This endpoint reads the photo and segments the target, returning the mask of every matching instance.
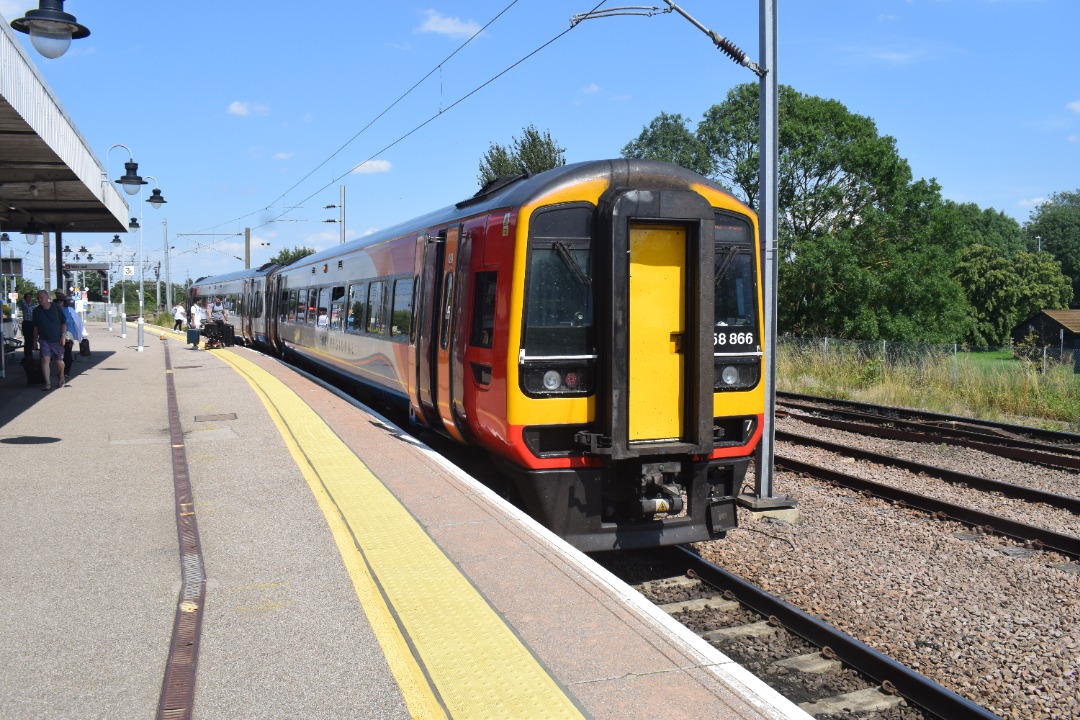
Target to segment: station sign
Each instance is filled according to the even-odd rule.
[[[19,277],[23,277],[22,258],[4,258],[0,260],[0,275]]]
[[[100,270],[105,271],[109,270],[109,263],[64,263],[64,270],[78,271],[93,270]]]

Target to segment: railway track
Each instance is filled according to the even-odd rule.
[[[859,433],[887,439],[927,443],[947,443],[1017,460],[1076,470],[1080,468],[1080,435],[952,416],[786,393],[778,393],[778,406],[800,412],[798,419],[822,427]]]
[[[622,577],[669,614],[725,652],[813,716],[834,719],[872,716],[891,719],[940,718],[951,720],[993,719],[997,716],[800,609],[709,562],[682,546],[639,553],[604,554],[594,558]]]

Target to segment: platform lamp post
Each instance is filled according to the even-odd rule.
[[[54,59],[64,55],[69,47],[72,39],[81,39],[90,35],[89,29],[78,23],[74,15],[64,12],[63,8],[64,0],[40,0],[38,10],[28,10],[24,17],[11,21],[10,25],[14,30],[29,34],[32,46],[44,57]]]
[[[130,230],[139,230],[139,248],[140,268],[139,291],[139,317],[137,323],[137,351],[141,352],[145,350],[144,337],[144,272],[142,268],[144,258],[143,253],[141,223],[133,217],[128,225]],[[138,194],[141,200],[142,187],[148,183],[138,174],[138,164],[131,158],[129,149],[129,159],[125,164],[125,174],[114,182],[121,185],[126,193],[133,196]],[[141,202],[139,220],[141,220],[143,211]]]
[[[164,266],[166,289],[166,309],[172,309],[172,296],[170,280],[169,249],[167,234],[167,219],[163,219],[163,234]],[[151,193],[151,197],[147,201],[154,209],[158,209],[167,202],[162,195],[160,188],[157,187],[157,179],[149,175],[145,178],[154,180],[155,186]],[[160,298],[157,299],[159,306],[160,304]]]

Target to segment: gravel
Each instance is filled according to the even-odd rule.
[[[788,472],[776,473],[776,492],[797,497],[801,518],[795,526],[739,510],[740,527],[723,540],[696,546],[703,556],[813,614],[1007,720],[1080,717],[1080,568],[1059,554],[1027,550],[1004,538],[977,534],[957,523],[931,519],[926,515]],[[1054,493],[1079,494],[1076,473],[1030,466],[968,450],[881,440],[809,426],[790,417],[777,422],[777,428],[828,439],[1000,480],[1029,482]],[[842,458],[816,449],[799,448],[798,458],[883,482],[921,484],[925,494],[954,492],[947,485],[900,471]],[[1078,521],[1069,513],[990,496],[989,509],[1023,521],[1078,534]],[[777,453],[796,456],[796,449],[780,442]],[[976,491],[964,490],[964,504],[975,505]]]

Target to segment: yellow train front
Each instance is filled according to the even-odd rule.
[[[760,434],[764,397],[762,385],[762,331],[756,219],[748,209],[711,182],[678,167],[650,161],[622,160],[571,166],[508,219],[508,228],[514,232],[514,277],[494,325],[506,322],[505,368],[506,425],[495,433],[506,445],[501,464],[513,477],[530,513],[578,547],[587,551],[681,543],[720,537],[736,524],[735,500]]]
[[[760,433],[764,399],[762,384],[762,327],[756,219],[745,206],[703,177],[668,163],[622,159],[569,165],[530,177],[503,178],[458,204],[288,264],[199,280],[192,288],[192,298],[222,297],[236,311],[236,336],[339,376],[381,403],[398,407],[411,421],[488,452],[512,479],[528,512],[584,551],[683,543],[718,537],[736,525],[735,500]]]

